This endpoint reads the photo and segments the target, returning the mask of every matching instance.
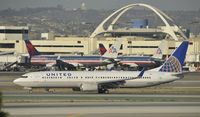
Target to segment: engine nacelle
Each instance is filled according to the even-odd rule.
[[[45,65],[47,66],[45,67],[50,68],[52,67],[56,64],[54,63],[49,63]]]
[[[81,83],[80,90],[83,91],[97,91],[98,89],[98,85],[95,83],[83,83],[82,85]]]

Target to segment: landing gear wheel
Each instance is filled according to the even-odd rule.
[[[105,94],[109,94],[109,90],[107,88],[105,91]]]
[[[44,89],[49,93],[54,93],[56,91],[53,89]]]
[[[109,92],[109,90],[107,89],[99,89],[98,92],[100,94],[108,94]]]

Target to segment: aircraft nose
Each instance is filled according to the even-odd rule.
[[[12,82],[15,84],[20,85],[21,83],[21,79],[19,78],[17,79],[16,79]]]

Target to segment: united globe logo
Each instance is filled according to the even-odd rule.
[[[176,57],[172,56],[163,64],[163,65],[161,69],[158,71],[165,72],[181,72],[182,71],[182,67],[179,61]]]

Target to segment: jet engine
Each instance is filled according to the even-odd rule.
[[[98,89],[98,85],[95,83],[83,83],[82,85],[81,83],[80,90],[83,91],[97,91]]]

